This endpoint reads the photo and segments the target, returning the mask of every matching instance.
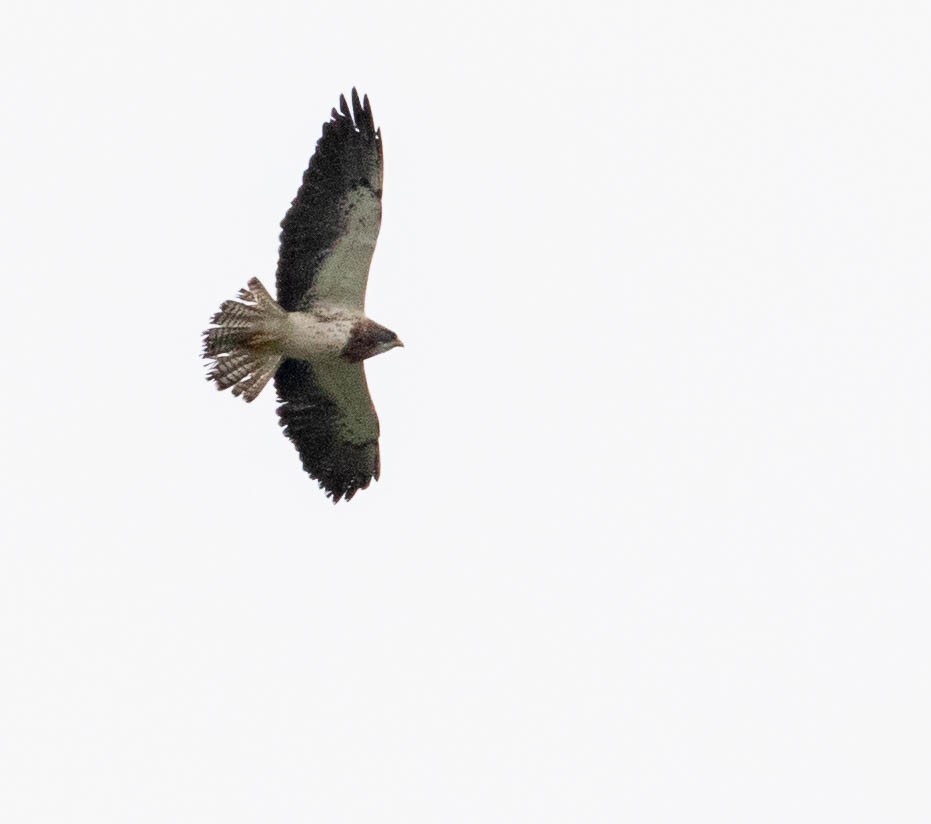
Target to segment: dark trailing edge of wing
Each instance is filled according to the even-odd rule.
[[[343,196],[359,185],[367,186],[380,198],[381,192],[382,148],[380,130],[375,129],[372,112],[367,96],[361,101],[355,87],[351,92],[352,110],[344,97],[340,96],[340,110],[333,108],[331,118],[324,126],[298,192],[281,224],[279,258],[276,276],[277,300],[286,311],[296,311],[313,283],[316,272],[330,249],[342,234],[339,208]]]
[[[344,497],[348,502],[358,490],[367,488],[373,478],[377,480],[380,472],[380,461],[377,437],[357,444],[342,439],[338,431],[339,411],[337,405],[319,388],[310,363],[287,358],[275,375],[276,388],[282,404],[277,411],[286,436],[293,442],[298,451],[305,471],[318,482],[335,503]]]

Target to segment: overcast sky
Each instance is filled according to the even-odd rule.
[[[4,288],[0,588],[0,820],[7,822],[327,822],[926,822],[931,819],[931,587],[929,325],[931,305],[931,15],[925,3],[426,3],[8,2],[0,35],[0,268]],[[279,226],[331,107],[354,85],[369,95],[385,146],[384,215],[366,309],[407,344],[366,365],[382,428],[382,481],[335,508],[305,473],[277,423],[273,390],[248,406],[206,383],[199,337],[214,310],[255,275],[273,285]]]

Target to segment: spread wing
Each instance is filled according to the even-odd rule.
[[[278,301],[287,312],[306,308],[310,300],[319,299],[363,310],[368,272],[381,222],[382,165],[382,145],[380,131],[375,129],[370,104],[366,96],[361,103],[355,87],[351,93],[352,112],[344,96],[340,96],[340,110],[332,109],[331,121],[326,122],[296,197],[281,224],[279,258],[276,276]]]
[[[305,361],[287,359],[275,374],[275,385],[282,404],[277,410],[285,433],[297,448],[305,471],[320,484],[335,503],[344,497],[347,501],[360,489],[365,489],[373,478],[378,479],[380,468],[378,440],[379,428],[377,416],[368,391],[362,362],[350,363],[341,359],[313,365]]]

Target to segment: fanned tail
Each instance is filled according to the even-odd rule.
[[[252,278],[245,289],[241,289],[237,300],[226,300],[212,319],[213,326],[204,332],[203,357],[213,362],[206,378],[215,382],[219,390],[231,388],[234,395],[241,396],[249,403],[256,398],[277,370],[283,359],[277,345],[286,313],[270,295],[257,278]]]

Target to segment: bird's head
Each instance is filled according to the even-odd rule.
[[[364,319],[358,322],[352,327],[347,344],[343,350],[342,355],[351,362],[357,362],[374,356],[398,347],[403,347],[403,343],[394,332],[368,319]]]

